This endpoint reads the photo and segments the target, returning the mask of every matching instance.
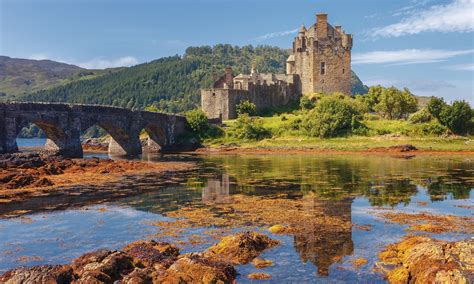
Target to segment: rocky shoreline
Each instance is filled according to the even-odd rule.
[[[260,255],[264,251],[278,245],[278,241],[274,240],[263,234],[249,231],[224,237],[220,242],[203,251],[199,252],[180,254],[180,249],[173,244],[153,241],[139,241],[129,244],[119,251],[104,249],[82,255],[74,260],[71,264],[63,265],[42,265],[30,267],[21,267],[8,271],[0,276],[0,283],[120,283],[124,284],[141,283],[234,283],[237,275],[236,265],[249,263]]]
[[[44,155],[36,153],[17,153],[0,155],[0,216],[14,216],[45,208],[52,209],[68,208],[68,206],[83,205],[89,202],[98,202],[102,200],[122,197],[174,184],[178,184],[184,181],[184,177],[180,177],[180,173],[184,174],[194,168],[194,164],[189,162],[158,162],[150,163],[139,161],[116,160],[95,158],[87,159],[69,159],[61,157]],[[136,186],[139,180],[142,186]]]

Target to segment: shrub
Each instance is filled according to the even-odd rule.
[[[351,132],[354,123],[353,119],[358,120],[360,115],[354,107],[350,98],[346,97],[341,98],[337,96],[328,96],[321,99],[316,105],[314,109],[307,114],[303,123],[303,126],[306,132],[310,136],[314,136],[323,138],[326,137],[332,137]]]
[[[438,136],[442,135],[446,133],[448,129],[447,128],[436,121],[433,121],[425,123],[420,123],[416,124],[416,125],[411,132],[412,133],[402,133],[410,136],[412,135],[421,136]]]
[[[430,122],[433,118],[433,117],[426,107],[414,113],[409,116],[408,121],[411,123],[423,123]]]
[[[378,99],[378,103],[372,108],[385,118],[390,119],[396,119],[405,118],[411,113],[415,112],[417,109],[417,99],[410,92],[407,88],[402,91],[394,87],[384,88],[381,94]]]
[[[238,104],[236,105],[236,109],[237,115],[248,114],[249,116],[253,116],[256,115],[256,105],[247,100],[243,100]]]
[[[202,138],[206,136],[206,132],[210,129],[210,127],[207,116],[206,115],[203,111],[199,109],[195,109],[190,111],[186,113],[186,117],[189,124],[193,132],[197,135]]]
[[[299,104],[301,109],[304,110],[309,110],[313,108],[314,108],[315,104],[308,96],[302,96],[300,99],[300,104]]]
[[[431,114],[438,119],[439,123],[447,127],[451,131],[456,134],[463,134],[467,133],[470,127],[470,121],[472,117],[472,111],[469,104],[464,101],[454,101],[452,106],[446,104],[442,98],[432,98],[428,104],[428,109]]]
[[[271,136],[270,131],[263,127],[263,123],[261,119],[257,118],[253,118],[246,114],[240,114],[235,123],[230,127],[229,132],[230,135],[238,139],[261,140],[270,136]]]

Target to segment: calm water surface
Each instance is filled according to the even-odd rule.
[[[194,207],[212,208],[216,204],[232,202],[232,196],[275,198],[284,198],[299,201],[307,208],[318,208],[322,214],[353,225],[342,230],[330,224],[317,223],[307,220],[307,230],[294,235],[273,235],[256,221],[254,230],[261,231],[282,242],[282,244],[263,253],[262,257],[272,260],[275,265],[261,270],[255,269],[251,264],[238,266],[238,281],[247,282],[246,274],[259,271],[271,274],[273,282],[384,282],[383,278],[372,269],[377,259],[378,252],[386,245],[400,240],[406,233],[406,226],[387,222],[373,214],[376,209],[391,208],[411,213],[425,211],[433,213],[473,217],[471,209],[458,207],[462,205],[474,206],[474,156],[458,156],[452,155],[422,156],[406,159],[385,156],[341,155],[229,155],[194,157],[200,169],[190,175],[185,186],[171,187],[103,204],[52,212],[40,212],[12,219],[0,219],[0,272],[16,266],[52,263],[66,263],[86,252],[101,248],[119,249],[129,242],[140,239],[158,239],[171,242],[184,241],[190,236],[200,235],[204,239],[200,243],[180,245],[183,252],[200,251],[216,241],[204,233],[211,228],[198,226],[186,229],[181,236],[156,237],[159,227],[151,225],[155,221],[172,220],[167,214],[183,208]],[[437,238],[456,240],[469,237],[461,233],[432,235]],[[350,260],[361,257],[368,259],[368,264],[356,270]],[[369,231],[357,229],[355,225],[372,225]],[[249,229],[236,226],[232,231]]]

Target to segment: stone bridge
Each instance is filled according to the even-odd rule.
[[[43,130],[47,137],[45,150],[57,153],[66,157],[77,158],[84,156],[80,138],[80,133],[97,124],[111,135],[109,153],[119,155],[137,155],[142,153],[142,146],[139,136],[143,129],[149,135],[148,146],[165,150],[176,149],[178,136],[184,134],[189,128],[185,117],[176,115],[135,110],[106,106],[53,103],[0,103],[0,153],[18,152],[16,137],[24,126],[33,123]]]

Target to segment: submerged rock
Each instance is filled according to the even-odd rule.
[[[237,273],[235,269],[231,263],[223,261],[218,261],[202,253],[192,253],[190,254],[186,254],[181,257],[167,269],[163,277],[160,282],[167,283],[231,283],[235,280]]]
[[[247,276],[249,279],[258,280],[269,280],[273,277],[269,274],[265,273],[250,273],[252,274],[248,274]]]
[[[272,264],[274,263],[270,260],[268,260],[258,257],[252,261],[252,263],[255,267],[259,269],[274,265]]]
[[[0,283],[10,284],[23,283],[36,283],[55,284],[70,283],[73,278],[73,271],[71,267],[66,265],[38,265],[40,266],[26,267],[22,267],[11,270],[0,276]]]
[[[220,242],[206,250],[205,254],[209,256],[216,256],[221,258],[234,264],[245,264],[251,261],[258,256],[265,250],[279,244],[279,242],[263,234],[254,232],[242,232],[244,233],[239,233],[222,238]]]
[[[385,272],[390,283],[472,283],[474,280],[474,239],[469,239],[457,242],[448,242],[425,237],[414,236],[416,237],[409,237],[398,243],[390,245],[378,255],[381,260],[377,265],[381,270]]]

